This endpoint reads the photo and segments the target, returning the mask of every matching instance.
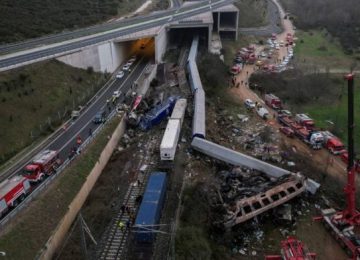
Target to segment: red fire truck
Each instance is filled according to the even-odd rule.
[[[31,164],[27,165],[24,169],[23,172],[23,176],[27,178],[31,182],[40,182],[44,180],[47,174],[47,176],[48,176],[54,173],[59,166],[60,166],[62,162],[59,158],[59,155],[57,151],[47,150],[45,150],[40,153],[34,157]]]
[[[25,197],[30,191],[30,184],[28,179],[22,176],[15,176],[0,183],[0,217],[4,215],[9,209],[17,206]]]

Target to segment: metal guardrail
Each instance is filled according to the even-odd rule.
[[[59,135],[61,135],[63,131],[63,127],[71,123],[72,119],[70,119],[65,122],[44,140],[38,144],[33,148],[26,153],[21,157],[17,159],[10,159],[9,161],[13,160],[16,161],[12,163],[3,170],[0,175],[0,181],[12,176],[20,169],[24,167],[26,163],[28,163],[31,159],[34,156],[43,149],[57,139]],[[105,91],[114,83],[114,79],[112,78],[106,82],[103,87],[102,87],[95,93],[91,99],[87,101],[84,107],[85,110],[81,113],[83,114],[91,105],[97,97],[101,95],[101,93]]]
[[[75,156],[70,159],[69,158],[65,160],[63,164],[57,169],[56,173],[52,175],[47,178],[28,195],[26,197],[17,207],[13,209],[0,220],[0,228],[4,227],[6,224],[22,210],[37,196],[56,178],[60,175],[69,164],[77,158],[79,154],[76,154]],[[117,113],[114,109],[109,116],[107,121],[99,127],[93,132],[92,136],[90,136],[83,142],[79,148],[80,151],[84,149],[100,132],[111,120]]]

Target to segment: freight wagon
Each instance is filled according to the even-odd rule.
[[[171,119],[179,119],[180,121],[180,126],[181,126],[183,122],[186,109],[187,105],[187,100],[182,98],[182,99],[177,100],[177,102],[175,104],[173,111],[171,115]]]
[[[135,234],[135,238],[138,243],[152,243],[155,239],[161,215],[161,213],[165,199],[167,183],[167,174],[164,172],[153,172],[150,176],[144,194],[135,222],[134,229]]]
[[[174,119],[170,118],[168,122],[160,147],[160,154],[161,160],[170,160],[170,161],[174,160],[175,155],[179,137],[180,135],[181,128],[180,121],[179,119]]]

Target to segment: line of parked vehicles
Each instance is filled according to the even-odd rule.
[[[279,128],[280,132],[290,138],[296,137],[305,143],[309,145],[312,149],[317,150],[324,148],[328,150],[331,154],[340,155],[342,160],[347,164],[348,154],[343,143],[342,143],[340,139],[330,132],[316,128],[314,120],[307,115],[303,113],[293,115],[289,110],[284,110],[280,99],[273,94],[266,94],[264,98],[267,106],[277,111],[277,121],[283,126]],[[265,108],[249,99],[245,99],[244,105],[249,109],[255,109],[258,115],[262,118],[266,120],[269,118],[269,111]]]
[[[60,158],[59,151],[51,150],[47,149],[42,151],[33,158],[30,163],[25,166],[20,175],[17,175],[5,180],[0,183],[0,218],[6,214],[10,210],[18,205],[32,191],[34,186],[44,181],[47,177],[56,173],[57,169],[61,166],[63,162]],[[100,124],[105,122],[107,118],[107,114],[105,108],[103,108],[97,113],[93,119],[93,124]],[[116,76],[116,78],[122,78],[124,75],[124,71],[130,71],[131,67],[136,60],[136,56],[132,56],[122,68],[122,69]],[[111,98],[114,103],[122,94],[119,90],[114,92]],[[77,111],[73,111],[71,117],[72,119],[76,119],[80,115],[82,108]],[[70,156],[71,157],[75,154],[78,147],[81,143],[81,138],[78,137],[76,149],[72,149]]]
[[[127,72],[131,71],[131,67],[134,63],[135,62],[137,57],[134,55],[132,56],[131,56],[129,60],[125,63],[120,71],[116,74],[116,78],[119,79],[123,78],[125,74],[125,72]]]

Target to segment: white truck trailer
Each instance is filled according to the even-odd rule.
[[[187,104],[187,100],[182,98],[183,99],[178,99],[174,107],[173,111],[171,115],[171,119],[180,119],[180,127],[181,127],[183,122],[186,109]]]
[[[174,160],[175,155],[178,141],[180,134],[181,126],[180,122],[182,121],[179,119],[169,119],[165,132],[163,136],[162,141],[160,147],[160,154],[161,160],[166,161],[164,160],[170,161]]]

